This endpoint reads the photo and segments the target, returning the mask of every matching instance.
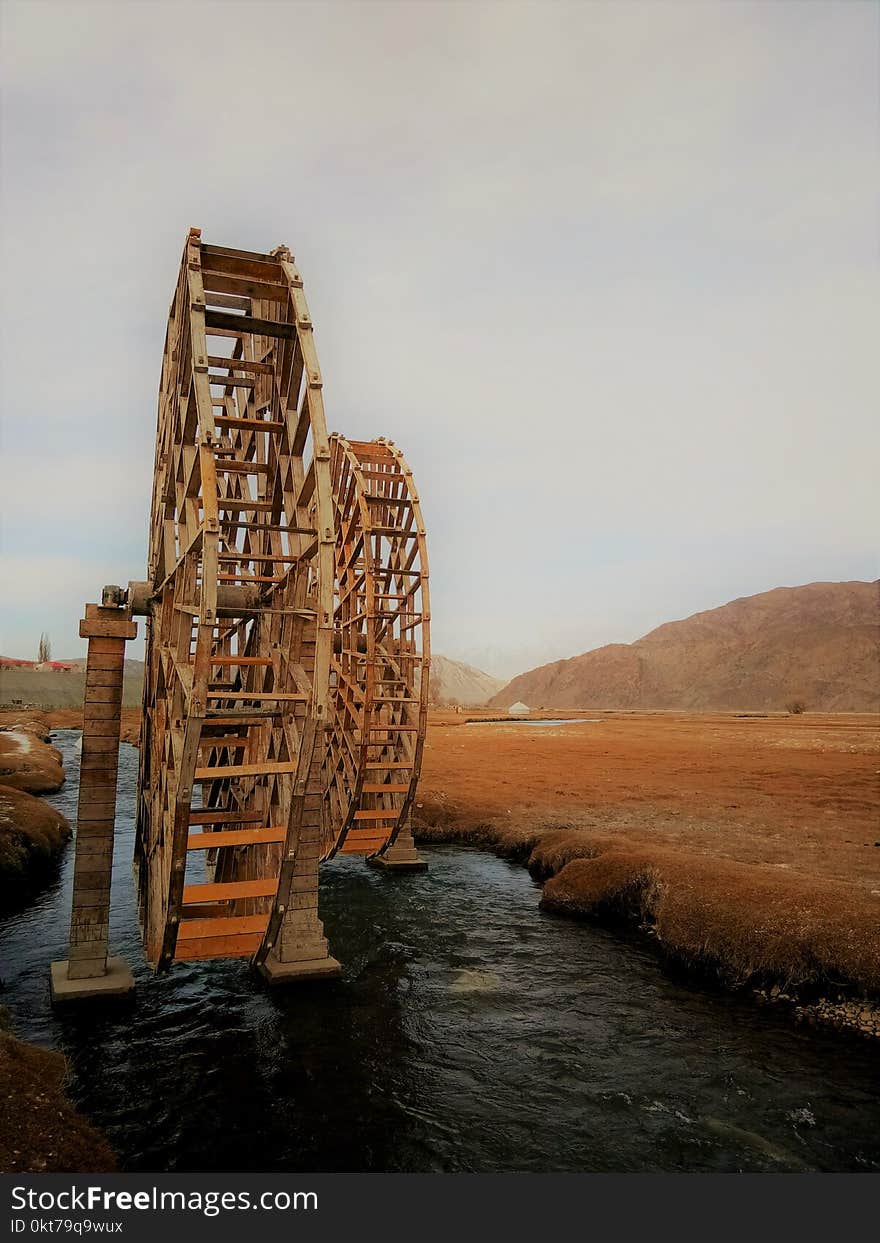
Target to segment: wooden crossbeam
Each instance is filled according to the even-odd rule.
[[[181,921],[178,934],[178,941],[188,941],[205,937],[229,936],[245,933],[263,933],[268,923],[268,913],[248,916],[230,917],[217,917],[202,919],[191,919]]]
[[[198,781],[243,777],[260,776],[290,773],[296,773],[298,765],[294,762],[266,762],[255,764],[232,765],[196,768],[194,774],[194,779]]]
[[[280,843],[286,841],[286,829],[282,827],[267,827],[269,828],[220,831],[205,833],[189,834],[187,841],[187,850],[193,850],[246,846],[258,844]]]
[[[221,329],[241,335],[253,334],[290,340],[296,339],[298,335],[297,325],[293,323],[264,319],[246,315],[238,315],[224,311],[205,310],[205,325],[208,332],[213,328]]]
[[[193,884],[183,887],[183,907],[191,904],[273,896],[277,890],[278,880],[270,877],[264,879],[218,883]]]

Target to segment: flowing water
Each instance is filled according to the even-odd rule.
[[[57,877],[32,906],[0,923],[0,976],[17,1035],[64,1051],[71,1065],[70,1095],[110,1139],[128,1170],[351,1171],[725,1171],[880,1170],[880,1060],[874,1046],[791,1029],[782,1019],[741,1000],[702,992],[670,977],[646,949],[597,928],[539,912],[539,892],[525,870],[484,854],[452,847],[425,849],[430,872],[390,877],[347,858],[325,868],[321,910],[332,949],[346,967],[342,981],[271,991],[241,962],[182,964],[158,978],[145,969],[138,937],[131,872],[136,751],[121,747],[111,949],[126,956],[138,980],[134,1001],[50,1011],[46,964],[64,954],[74,849],[68,847]],[[65,730],[55,737],[65,754],[68,783],[52,801],[74,819],[77,793],[77,734]]]

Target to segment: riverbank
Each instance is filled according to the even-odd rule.
[[[6,1173],[113,1172],[117,1167],[115,1155],[105,1139],[68,1101],[63,1090],[68,1067],[62,1055],[20,1041],[3,1028],[4,1015],[0,1014],[0,1170]]]
[[[5,1013],[0,1008],[0,1168],[5,1172],[104,1172],[116,1169],[115,1156],[105,1140],[68,1101],[63,1091],[67,1070],[64,1056],[21,1041],[6,1030]],[[53,867],[72,832],[67,817],[36,795],[58,791],[65,781],[61,752],[49,744],[51,724],[43,714],[21,710],[0,713],[0,911],[24,906],[53,872]]]
[[[879,732],[875,717],[824,715],[820,717],[589,713],[579,723],[564,726],[470,723],[439,717],[429,732],[416,815],[417,839],[477,846],[523,863],[544,883],[542,907],[559,913],[638,927],[662,954],[731,990],[750,990],[764,1003],[786,1007],[796,1019],[880,1037],[880,853],[876,792]]]

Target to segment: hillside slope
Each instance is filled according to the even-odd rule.
[[[502,688],[503,681],[462,662],[455,661],[440,655],[431,655],[431,670],[430,695],[431,701],[448,703],[454,701],[465,706],[475,706],[484,704]]]
[[[815,711],[880,711],[880,583],[844,582],[781,588],[739,599],[680,621],[666,623],[632,644],[612,644],[519,675],[489,701],[502,708],[520,699],[533,707],[717,710],[783,710],[796,699]]]

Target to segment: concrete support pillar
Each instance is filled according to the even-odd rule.
[[[276,943],[260,967],[260,971],[270,983],[286,983],[301,980],[337,977],[341,972],[341,964],[331,956],[318,910],[319,864],[321,845],[320,817],[321,813],[320,772],[320,759],[316,759],[306,798],[289,899]]]
[[[80,635],[89,639],[86,677],[69,956],[67,960],[51,963],[52,1002],[123,995],[133,990],[134,980],[124,960],[108,955],[109,915],[125,642],[136,635],[136,625],[122,609],[89,604],[80,626]]]
[[[412,834],[411,826],[409,822],[400,832],[392,845],[381,854],[372,857],[368,861],[371,865],[390,871],[426,871],[428,867],[427,862],[418,854]]]

